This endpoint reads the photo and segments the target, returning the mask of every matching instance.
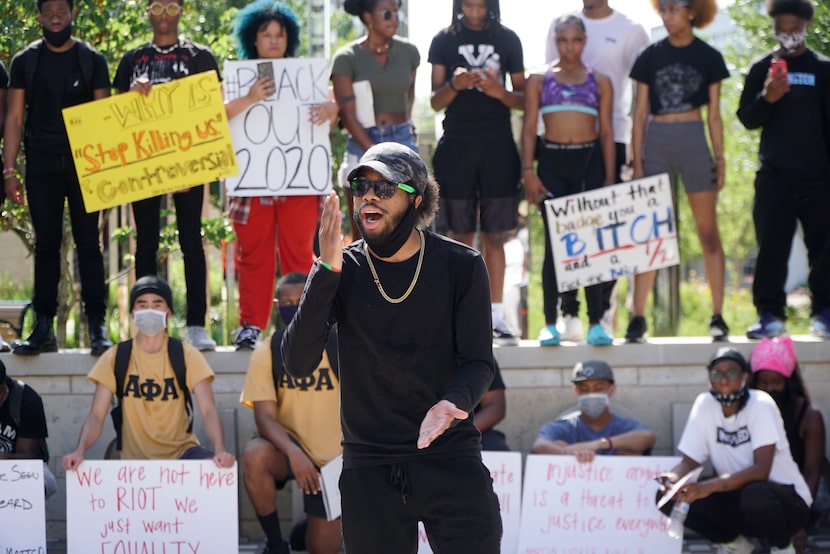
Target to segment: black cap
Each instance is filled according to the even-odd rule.
[[[154,275],[147,275],[138,279],[133,286],[130,293],[130,311],[132,311],[137,298],[142,295],[148,293],[153,293],[162,297],[166,302],[171,312],[173,311],[173,300],[171,288],[167,282],[159,277]]]
[[[728,347],[721,347],[713,354],[707,367],[707,369],[712,369],[715,364],[724,360],[732,360],[738,363],[741,367],[742,372],[750,373],[750,367],[743,355],[735,349]]]
[[[390,182],[408,184],[416,188],[419,194],[423,194],[426,188],[428,180],[428,172],[425,164],[418,154],[407,146],[392,142],[377,143],[367,150],[360,159],[359,163],[348,175],[347,180],[351,181],[357,176],[361,169],[366,168],[374,170]]]
[[[598,360],[589,360],[575,364],[573,371],[572,382],[575,383],[593,379],[603,379],[614,383],[614,377],[613,372],[608,363]]]

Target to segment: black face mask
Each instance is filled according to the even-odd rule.
[[[416,223],[417,218],[415,202],[410,202],[407,210],[398,224],[388,235],[375,238],[367,238],[362,225],[358,212],[353,213],[353,217],[356,222],[365,241],[373,253],[382,258],[388,258],[394,255],[404,245]]]
[[[739,411],[745,405],[749,398],[749,391],[744,384],[738,392],[730,393],[720,393],[710,388],[710,392],[715,399],[724,407],[730,407],[737,404]]]
[[[781,391],[766,391],[773,399],[783,414],[786,410],[789,406],[789,402],[790,398],[787,390],[783,390]]]
[[[42,31],[44,39],[47,43],[56,48],[58,48],[62,46],[70,39],[72,31],[72,25],[71,23],[63,29],[59,31],[52,31],[42,26]]]

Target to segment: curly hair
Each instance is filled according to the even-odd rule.
[[[363,13],[373,11],[376,7],[380,0],[344,0],[343,5],[344,11],[351,15],[359,17],[365,25],[365,21],[363,18]],[[397,0],[398,9],[401,7],[402,0]]]
[[[813,3],[809,0],[766,0],[766,11],[770,17],[774,17],[778,15],[794,15],[807,21],[811,21],[814,15],[814,8]]]
[[[432,176],[429,176],[427,182],[425,190],[422,195],[423,199],[417,210],[417,221],[416,226],[422,229],[427,228],[432,222],[438,212],[439,202],[439,185]]]
[[[257,59],[258,55],[255,45],[257,33],[268,25],[271,21],[275,21],[281,25],[287,36],[287,45],[285,57],[294,57],[299,47],[300,41],[300,29],[297,17],[288,5],[278,0],[256,0],[238,11],[235,16],[232,32],[237,44],[237,48],[239,59]]]
[[[486,0],[490,21],[489,30],[491,35],[503,29],[503,27],[500,22],[500,9],[499,0]],[[452,33],[457,34],[461,29],[461,20],[463,16],[462,6],[463,0],[453,0],[453,11],[451,24],[448,29]]]
[[[688,5],[689,10],[693,13],[692,26],[694,28],[702,29],[709,25],[715,18],[718,10],[716,0],[684,0],[684,3]],[[655,11],[660,14],[660,5],[664,3],[672,3],[672,0],[650,0]]]

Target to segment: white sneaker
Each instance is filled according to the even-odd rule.
[[[795,554],[796,550],[791,542],[787,547],[781,548],[775,547],[771,547],[770,554]]]
[[[716,554],[752,554],[754,551],[754,544],[741,534],[733,541],[729,543],[724,543],[716,545]]]
[[[560,321],[559,328],[562,341],[568,341],[579,342],[584,340],[583,328],[582,323],[578,316],[564,315]]]
[[[191,326],[187,328],[186,335],[186,341],[199,351],[211,351],[216,349],[216,342],[209,337],[204,327],[198,326]]]

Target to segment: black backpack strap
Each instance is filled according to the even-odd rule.
[[[26,101],[29,104],[33,88],[34,77],[39,59],[40,52],[43,45],[43,39],[40,39],[29,44],[26,49],[26,60],[24,70],[24,81]]]
[[[193,408],[191,395],[186,380],[186,367],[184,357],[184,351],[182,342],[176,338],[170,337],[168,340],[168,356],[175,374],[177,382],[184,395],[185,405],[188,423],[187,432],[192,432],[193,426]]]
[[[93,77],[94,69],[94,59],[95,51],[89,44],[84,41],[79,39],[75,39],[77,46],[77,50],[82,79],[88,92],[92,94],[94,90],[93,85],[94,81]]]
[[[122,448],[122,441],[121,428],[123,420],[122,415],[122,399],[124,395],[124,385],[131,355],[132,347],[132,339],[130,339],[117,344],[114,370],[116,382],[115,397],[116,395],[116,406],[112,409],[111,414],[116,434],[116,447],[119,452]]]
[[[25,383],[20,380],[11,378],[7,380],[7,384],[9,391],[8,397],[9,407],[9,412],[14,422],[16,428],[19,432],[22,420],[21,416],[23,395],[24,391]],[[46,442],[45,438],[40,438],[39,443],[38,454],[41,459],[48,462],[49,458],[48,446]]]
[[[271,349],[272,367],[272,371],[275,388],[278,388],[285,371],[284,363],[281,354],[280,344],[285,330],[279,330],[272,335],[270,345]],[[330,331],[326,346],[326,351],[330,363],[331,369],[339,381],[340,380],[339,367],[339,361],[337,345],[337,332],[333,327]]]
[[[285,330],[277,330],[271,337],[270,342],[272,365],[272,372],[275,388],[278,389],[280,381],[285,373],[284,365],[281,353],[281,340]]]
[[[14,421],[15,427],[19,429],[21,425],[21,414],[24,385],[23,381],[11,378],[7,380],[7,384],[9,391],[8,395],[9,409],[9,413]]]

